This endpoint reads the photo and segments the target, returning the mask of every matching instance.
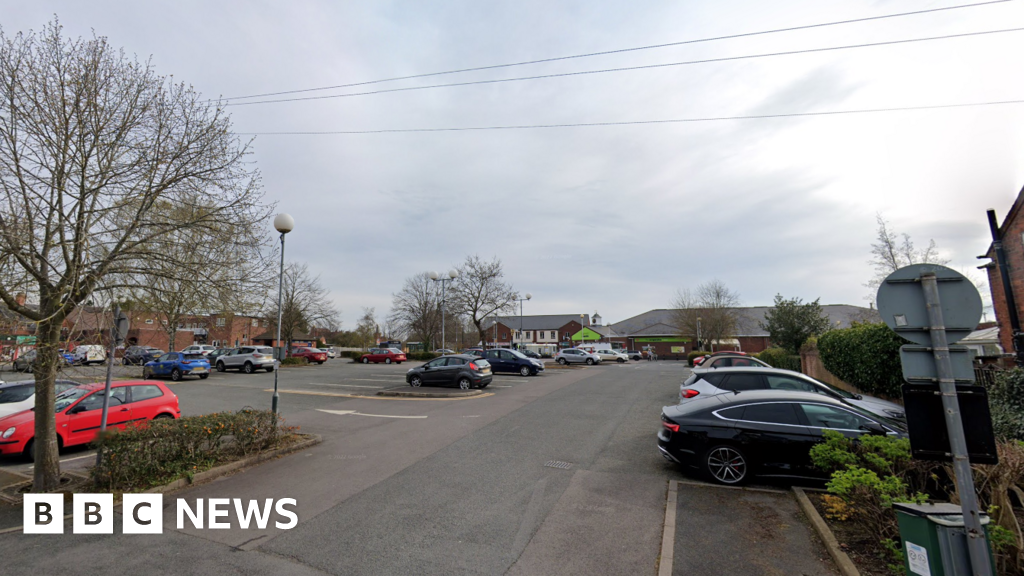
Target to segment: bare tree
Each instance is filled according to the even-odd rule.
[[[489,262],[483,261],[476,255],[468,256],[464,263],[458,267],[459,275],[457,280],[453,283],[449,297],[452,312],[466,315],[476,328],[482,343],[487,341],[483,324],[488,317],[496,314],[514,312],[518,294],[511,284],[505,283],[501,261],[496,258]]]
[[[865,298],[874,301],[878,287],[889,274],[903,267],[914,264],[927,263],[943,265],[947,264],[950,260],[940,256],[934,240],[930,240],[928,246],[923,249],[917,249],[909,235],[905,233],[899,234],[893,229],[891,224],[880,214],[876,214],[877,232],[877,242],[871,245],[872,258],[870,262],[874,268],[875,276],[864,285],[871,290],[871,294]]]
[[[329,297],[329,291],[320,284],[319,276],[315,277],[311,276],[305,264],[290,263],[285,266],[282,284],[281,335],[286,344],[286,349],[290,349],[296,332],[308,332],[314,326],[338,325],[338,313]],[[275,317],[271,327],[276,328],[277,319]]]
[[[678,291],[672,303],[673,312],[672,316],[674,325],[685,335],[699,336],[698,349],[709,350],[713,344],[735,334],[736,328],[736,315],[733,309],[739,305],[739,295],[728,288],[722,281],[715,279],[699,285],[693,292],[688,287]]]
[[[392,308],[388,317],[389,323],[398,327],[411,338],[415,338],[425,343],[432,343],[441,330],[441,309],[440,294],[435,282],[431,280],[428,273],[421,273],[406,279],[402,289],[393,295]]]
[[[358,322],[354,332],[358,342],[359,347],[364,349],[369,348],[371,344],[374,344],[379,332],[375,310],[373,307],[367,308],[363,307],[363,314]]]
[[[7,36],[0,32],[0,299],[9,309],[37,323],[38,368],[36,372],[35,439],[28,451],[35,453],[34,491],[56,490],[60,478],[54,410],[54,388],[61,325],[65,318],[97,289],[115,290],[135,287],[114,280],[148,272],[156,258],[174,259],[173,254],[161,255],[153,247],[180,229],[212,229],[222,225],[256,226],[266,211],[258,175],[247,159],[250,147],[236,138],[221,103],[203,98],[188,86],[157,75],[150,64],[131,59],[110,47],[105,38],[65,39],[56,20],[39,32]],[[16,291],[24,291],[38,303],[33,307],[16,301]],[[183,218],[168,218],[168,207],[183,207]],[[183,263],[181,274],[196,274]]]

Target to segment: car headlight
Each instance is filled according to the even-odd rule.
[[[15,427],[11,427],[9,428],[3,432],[2,437],[4,439],[8,438],[14,434],[16,428]]]

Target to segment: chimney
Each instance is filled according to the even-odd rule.
[[[25,305],[26,299],[26,295],[24,292],[20,292],[18,293],[17,293],[15,298],[17,305],[21,306]]]

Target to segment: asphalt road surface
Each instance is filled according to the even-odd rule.
[[[323,365],[280,371],[281,410],[289,423],[325,439],[319,446],[165,497],[164,534],[157,536],[122,535],[118,519],[113,536],[70,535],[70,521],[64,536],[0,535],[0,554],[9,573],[78,573],[106,574],[116,565],[118,571],[155,573],[336,574],[655,574],[660,552],[668,479],[694,480],[662,459],[655,446],[661,406],[673,402],[688,369],[674,362],[616,364],[568,370],[552,369],[537,377],[497,376],[483,396],[455,400],[397,399],[372,396],[379,390],[403,385],[407,365],[359,365],[338,359]],[[174,501],[179,496],[194,505],[198,498],[296,498],[299,523],[294,529],[240,529],[232,514],[230,530],[176,529]],[[269,404],[274,374],[214,374],[208,379],[172,384],[186,415]],[[679,525],[680,537],[716,521],[735,524],[736,518],[724,504],[720,515],[707,506],[701,507],[700,525]],[[85,452],[64,455],[86,465],[90,460]],[[0,468],[29,466],[9,459]],[[730,554],[727,540],[721,548],[715,554]],[[776,564],[787,565],[784,550]],[[748,574],[769,574],[754,567]]]

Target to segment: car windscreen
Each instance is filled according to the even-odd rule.
[[[55,402],[55,412],[59,413],[75,402],[83,396],[89,393],[89,390],[82,388],[74,388],[57,395]]]
[[[200,360],[205,359],[205,356],[201,354],[184,354],[184,359],[187,360]]]
[[[394,354],[402,354],[403,352],[401,350],[393,348],[391,348],[387,350]]]
[[[256,352],[261,354],[272,355],[273,353],[273,349],[268,347],[264,347],[266,348],[258,348],[257,347]]]
[[[846,399],[856,399],[857,395],[833,385],[826,382],[815,380],[819,384],[823,385],[840,397]]]
[[[509,350],[514,356],[520,359],[528,359],[528,357],[524,354],[518,351],[514,350]]]
[[[34,384],[29,384],[25,385],[11,386],[8,387],[0,388],[0,404],[19,402],[26,400],[34,394],[35,386]]]

